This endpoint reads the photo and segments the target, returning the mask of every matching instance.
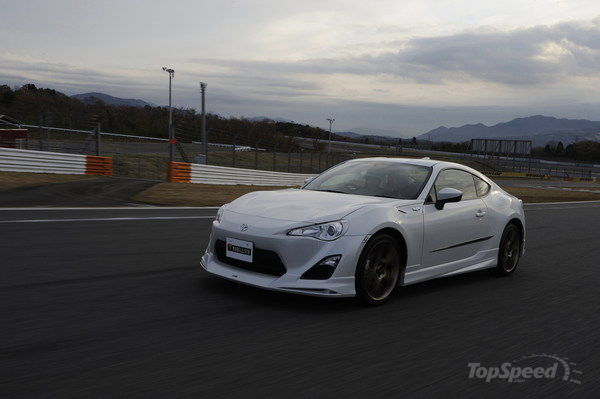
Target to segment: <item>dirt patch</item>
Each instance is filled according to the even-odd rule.
[[[274,186],[225,185],[194,184],[192,183],[160,183],[134,196],[133,200],[150,204],[158,205],[181,206],[219,206],[229,202],[247,193],[255,191],[273,190],[282,189],[288,187]]]
[[[255,191],[274,190],[286,188],[278,186],[219,185],[183,183],[160,183],[132,197],[134,201],[157,205],[182,206],[218,206],[231,201],[247,193]],[[505,190],[526,202],[550,202],[596,200],[600,200],[600,193],[573,192],[562,190],[555,190],[513,187],[506,187]]]
[[[574,190],[581,190],[596,191],[600,192],[600,185],[599,187],[587,186],[560,186],[559,188]]]
[[[600,200],[600,192],[597,193],[593,192],[585,192],[573,191],[536,188],[512,187],[503,187],[503,189],[511,194],[516,196],[521,199],[526,203],[539,202],[552,202],[575,201]]]
[[[0,172],[0,191],[22,187],[35,186],[55,183],[59,183],[83,180],[97,177],[98,176],[86,175],[70,175],[54,174],[36,173],[14,172]]]

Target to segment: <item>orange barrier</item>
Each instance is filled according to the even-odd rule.
[[[113,172],[112,161],[112,157],[90,156],[86,156],[86,169],[85,174],[90,175],[97,175],[112,176]]]
[[[187,183],[191,182],[191,164],[182,162],[168,162],[168,182],[182,182]]]

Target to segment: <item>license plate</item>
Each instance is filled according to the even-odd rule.
[[[253,260],[253,243],[246,241],[230,238],[226,238],[226,256],[230,258],[236,259],[251,263]]]

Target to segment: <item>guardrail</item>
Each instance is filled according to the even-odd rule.
[[[259,170],[216,166],[177,162],[169,162],[168,179],[171,182],[201,183],[206,184],[251,185],[280,186],[298,186],[303,184],[306,179],[315,176],[311,174],[303,174],[267,171]]]
[[[84,155],[39,151],[4,148],[0,147],[0,171],[19,172],[45,173],[64,174],[82,174],[112,176],[112,158],[108,157],[88,156]]]

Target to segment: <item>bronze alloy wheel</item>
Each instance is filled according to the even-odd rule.
[[[503,234],[499,249],[497,272],[501,275],[506,276],[512,274],[518,264],[521,251],[521,234],[519,229],[515,224],[510,224],[506,226]]]
[[[401,267],[401,261],[400,250],[398,244],[394,238],[388,235],[382,234],[373,238],[366,245],[358,265],[356,278],[357,278],[356,286],[358,296],[364,301],[369,304],[377,304],[382,303],[388,299],[398,283]]]

